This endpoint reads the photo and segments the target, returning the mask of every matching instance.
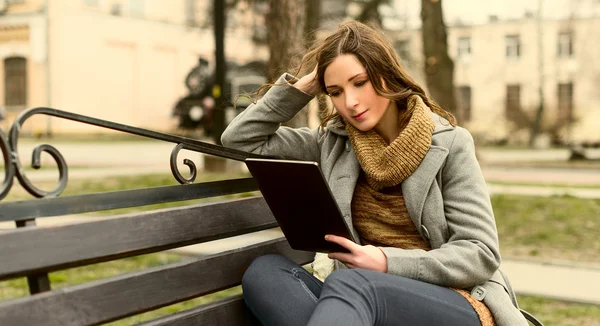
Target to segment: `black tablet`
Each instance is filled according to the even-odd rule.
[[[320,252],[348,252],[344,248],[338,245],[324,240],[325,234],[332,234],[352,239],[351,233],[348,229],[338,206],[320,170],[318,163],[314,162],[269,159],[247,158],[245,162],[250,172],[257,182],[259,189],[277,221],[290,245],[293,249]]]

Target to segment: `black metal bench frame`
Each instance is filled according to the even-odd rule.
[[[99,325],[239,285],[244,271],[254,258],[269,253],[280,253],[302,264],[310,262],[315,253],[296,251],[290,248],[284,237],[182,262],[175,263],[60,289],[52,290],[48,273],[60,270],[161,251],[277,227],[269,208],[260,196],[146,211],[83,223],[45,228],[35,227],[37,219],[57,216],[204,198],[254,191],[258,188],[252,178],[219,181],[195,184],[196,168],[192,161],[185,158],[184,162],[190,169],[190,177],[185,179],[177,169],[177,154],[183,149],[239,161],[254,155],[191,139],[129,126],[49,108],[36,108],[23,112],[15,121],[7,137],[0,129],[0,146],[5,167],[5,176],[0,191],[0,201],[10,192],[15,176],[25,190],[38,199],[0,203],[0,221],[14,221],[18,229],[0,232],[0,281],[26,276],[31,296],[0,302],[0,325]],[[35,114],[44,114],[176,144],[171,154],[171,170],[175,178],[181,185],[60,197],[68,182],[68,166],[60,152],[54,146],[43,144],[34,149],[32,163],[33,168],[40,168],[40,155],[43,150],[53,157],[59,169],[59,180],[56,188],[48,192],[37,188],[26,176],[18,154],[18,136],[24,121]],[[237,295],[150,321],[143,325],[257,325],[257,321],[245,308],[241,296]]]

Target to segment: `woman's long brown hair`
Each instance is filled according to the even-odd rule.
[[[312,71],[317,64],[317,78],[322,88],[323,93],[327,94],[324,81],[324,72],[334,59],[343,54],[353,54],[365,68],[375,91],[380,95],[388,99],[404,104],[410,95],[419,95],[432,111],[444,118],[452,125],[456,125],[456,118],[427,96],[423,88],[417,84],[404,68],[399,57],[390,42],[380,30],[359,22],[351,20],[340,24],[337,30],[323,41],[317,42],[315,46],[304,55],[300,64],[296,70],[296,76],[302,76]],[[335,109],[326,115],[321,124],[323,128],[331,119],[341,119]]]

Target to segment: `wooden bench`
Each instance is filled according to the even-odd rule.
[[[0,202],[0,222],[13,221],[19,228],[0,231],[0,282],[26,276],[31,296],[0,301],[0,325],[99,325],[226,289],[239,285],[244,272],[254,258],[271,253],[279,253],[301,264],[310,263],[315,253],[296,251],[290,248],[285,238],[278,238],[236,249],[108,278],[53,290],[48,273],[61,270],[167,250],[277,227],[277,224],[264,200],[259,196],[146,211],[75,224],[36,228],[36,221],[66,215],[243,193],[258,190],[252,178],[193,184],[186,179],[179,180],[188,184],[113,192],[57,197],[52,192],[44,198],[22,201]],[[247,311],[240,294],[146,322],[142,325],[257,325],[258,321]],[[5,136],[0,129],[2,153],[5,163],[5,179],[0,191],[0,200],[7,195],[15,177],[27,188],[27,182],[16,158],[16,141]],[[185,148],[240,160],[249,154],[162,134],[178,145],[173,151],[175,159],[180,148]],[[152,132],[49,109],[38,109],[38,113],[53,115],[98,125],[105,122],[111,128],[140,135]],[[24,118],[14,123],[18,128],[27,117],[26,113]],[[66,181],[62,177],[58,187]],[[183,178],[174,171],[177,179]]]
[[[14,222],[18,229],[0,232],[0,282],[19,277],[27,277],[30,296],[0,302],[0,325],[58,325],[97,325],[136,315],[239,285],[244,272],[254,258],[275,252],[302,264],[313,261],[314,253],[293,250],[283,237],[185,261],[53,290],[48,273],[71,268],[173,249],[278,227],[265,201],[260,196],[146,211],[82,223],[48,228],[36,226],[36,220],[68,215],[245,193],[259,189],[252,178],[193,184],[197,169],[191,161],[183,160],[191,169],[191,177],[185,179],[177,169],[177,155],[181,148],[239,161],[254,155],[173,135],[160,133],[48,108],[39,108],[26,111],[17,118],[7,138],[0,129],[0,147],[5,165],[5,178],[0,186],[0,222]],[[44,191],[35,187],[27,178],[17,152],[17,141],[23,122],[34,114],[45,114],[177,144],[171,155],[171,171],[181,185],[103,193],[58,197],[67,184],[67,166],[61,154],[52,146],[42,145],[33,151],[33,166],[39,166],[40,151],[45,151],[53,156],[59,168],[60,177],[57,187],[51,191]],[[240,294],[142,323],[144,325],[260,325],[246,308]],[[42,199],[13,202],[1,202],[10,190],[15,178],[33,195]],[[534,325],[543,325],[534,317],[523,311],[526,318]]]

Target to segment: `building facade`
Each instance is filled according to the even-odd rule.
[[[214,39],[211,24],[210,0],[0,0],[0,70],[5,75],[0,81],[0,102],[5,118],[0,124],[5,131],[19,113],[28,108],[45,106],[135,126],[157,130],[171,130],[176,123],[171,114],[176,101],[188,93],[185,83],[186,76],[202,57],[214,63]],[[229,14],[225,46],[227,59],[240,64],[257,59],[265,60],[268,55],[267,47],[251,41],[255,33],[251,27],[261,23],[243,3]],[[36,116],[27,121],[23,131],[34,134],[91,132],[89,126],[60,119]]]
[[[177,123],[172,116],[174,104],[188,93],[185,83],[186,76],[202,57],[214,63],[214,42],[211,24],[211,0],[0,0],[0,70],[4,76],[0,81],[0,106],[5,115],[0,126],[6,131],[16,116],[26,108],[46,106],[121,123],[157,130],[172,130]],[[525,142],[529,136],[529,130],[543,95],[544,111],[541,129],[547,142],[566,143],[600,143],[600,133],[596,126],[600,118],[600,93],[594,89],[600,84],[600,45],[595,41],[600,30],[600,18],[545,20],[540,23],[530,15],[518,20],[507,21],[491,20],[487,24],[465,26],[457,24],[448,27],[449,54],[454,59],[459,122],[483,141],[492,143]],[[225,46],[227,59],[239,64],[268,58],[264,16],[241,0],[235,8],[229,8]],[[425,87],[420,29],[405,29],[388,33],[409,71]],[[90,132],[90,126],[36,115],[24,127],[25,132],[33,134]],[[348,13],[340,1],[326,0],[321,20],[322,29],[330,29]],[[319,124],[313,114],[311,125]],[[265,2],[256,2],[255,6],[265,6]],[[269,8],[257,8],[262,13]]]
[[[600,18],[537,21],[534,17],[530,16],[519,20],[507,21],[492,20],[488,24],[469,26],[448,26],[448,39],[449,53],[455,64],[454,79],[458,108],[457,116],[460,124],[466,126],[472,133],[483,141],[492,143],[527,142],[529,135],[529,128],[536,114],[542,97],[544,106],[541,129],[543,136],[539,139],[546,143],[600,143],[600,93],[596,89],[600,83],[600,47],[597,41],[600,30]],[[413,75],[424,85],[421,31],[412,29],[390,33],[398,52]]]

